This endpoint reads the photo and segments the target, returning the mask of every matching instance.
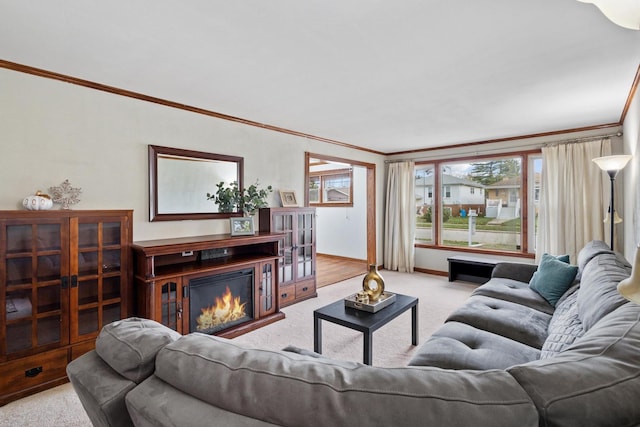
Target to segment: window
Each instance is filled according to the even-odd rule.
[[[534,252],[542,159],[539,153],[484,157],[463,161],[449,160],[439,161],[434,164],[416,164],[416,197],[417,201],[416,244],[429,244],[448,247],[462,247],[487,251]],[[435,179],[441,192],[427,193],[428,184],[433,184]],[[530,219],[527,224],[524,219]]]
[[[425,243],[433,243],[434,234],[433,229],[434,222],[432,217],[433,211],[434,165],[416,165],[415,174],[416,221],[416,242]]]
[[[533,155],[529,157],[529,170],[528,191],[531,195],[529,204],[528,205],[528,218],[533,219],[528,222],[528,247],[530,248],[530,252],[534,252],[537,235],[538,227],[539,201],[540,195],[542,166],[543,162],[541,155]]]
[[[340,169],[330,169],[321,171],[311,172],[309,176],[309,203],[312,205],[330,205],[353,206],[352,196],[353,188],[352,184],[353,178],[353,173],[351,168],[346,169],[342,168]]]

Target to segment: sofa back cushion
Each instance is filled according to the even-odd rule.
[[[110,323],[103,327],[96,341],[96,352],[109,366],[121,375],[138,384],[153,373],[155,365],[155,356],[162,347],[178,339],[182,335],[153,320],[136,318],[134,317]]]
[[[614,253],[605,242],[598,240],[594,240],[589,242],[582,248],[578,254],[578,273],[577,278],[580,279],[583,271],[586,266],[592,259],[598,255],[606,253]]]
[[[542,347],[540,357],[542,359],[555,356],[558,352],[562,351],[568,346],[572,344],[576,339],[584,334],[584,330],[578,314],[576,285],[565,293],[565,294],[557,304],[556,309],[549,324],[548,331],[548,335]]]
[[[498,370],[486,371],[454,371],[423,367],[379,368],[356,363],[307,356],[289,352],[247,349],[219,337],[193,333],[163,348],[157,355],[155,376],[181,391],[222,409],[279,425],[297,426],[368,425],[390,426],[397,425],[501,425],[538,426],[538,415],[536,409],[525,392],[507,372]]]
[[[617,284],[631,274],[631,266],[621,255],[614,253],[601,253],[592,259],[584,268],[577,300],[579,317],[586,332],[602,318],[628,301],[617,291]]]
[[[640,424],[640,408],[635,397],[640,395],[640,305],[628,303],[613,312],[601,320],[568,348],[554,357],[513,367],[507,369],[530,395],[538,408],[542,419],[540,425],[551,426],[628,426]]]

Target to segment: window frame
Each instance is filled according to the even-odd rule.
[[[431,242],[414,242],[414,247],[419,248],[439,249],[451,251],[480,253],[531,258],[535,258],[535,236],[530,234],[534,231],[534,224],[530,224],[529,218],[530,214],[530,203],[534,203],[535,192],[533,182],[529,184],[530,180],[534,180],[533,159],[542,157],[542,150],[536,150],[495,153],[482,155],[459,157],[450,157],[432,160],[416,161],[415,166],[432,166],[436,174],[433,198],[433,229],[434,237]],[[441,206],[445,197],[441,182],[441,171],[443,164],[452,163],[475,162],[489,159],[510,158],[521,157],[521,184],[520,193],[522,202],[521,215],[520,250],[507,250],[487,249],[459,246],[449,246],[441,244],[442,230],[442,217]],[[486,197],[486,191],[479,192]],[[535,217],[531,220],[535,222]]]
[[[309,199],[309,206],[320,207],[353,207],[353,168],[330,169],[314,172],[309,172],[309,181],[307,185],[309,185],[312,180],[317,179],[319,180],[318,193],[318,199],[317,203]],[[339,201],[333,202],[324,200],[324,195],[326,186],[325,182],[331,178],[338,175],[348,175],[349,182],[348,193],[348,201]]]

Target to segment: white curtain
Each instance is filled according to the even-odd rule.
[[[542,148],[543,160],[536,253],[536,261],[540,260],[544,252],[555,255],[570,254],[570,263],[577,264],[577,253],[587,243],[592,240],[605,240],[605,225],[603,221],[605,212],[608,208],[609,190],[609,180],[605,173],[592,161],[593,158],[610,155],[611,145],[609,138],[582,143],[572,143]]]
[[[414,162],[409,161],[405,162],[389,163],[386,198],[384,244],[384,269],[395,270],[402,272],[414,272],[414,244],[416,215],[415,210],[416,204],[415,197]]]

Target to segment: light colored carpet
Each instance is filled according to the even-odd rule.
[[[234,339],[237,342],[246,346],[278,350],[288,345],[293,345],[313,351],[313,310],[361,290],[362,277],[356,277],[318,290],[318,297],[284,308],[285,319]],[[419,300],[419,343],[423,343],[443,322],[446,317],[466,300],[476,285],[462,282],[449,283],[446,278],[419,273],[407,274],[381,270],[387,291],[417,296]],[[47,426],[84,427],[92,426],[70,384],[66,384],[11,403],[0,408],[0,427],[43,427]],[[374,333],[373,338],[373,366],[393,367],[406,365],[417,349],[411,345],[411,315],[409,310]],[[362,334],[344,327],[323,321],[323,354],[329,357],[362,362],[363,342]]]

